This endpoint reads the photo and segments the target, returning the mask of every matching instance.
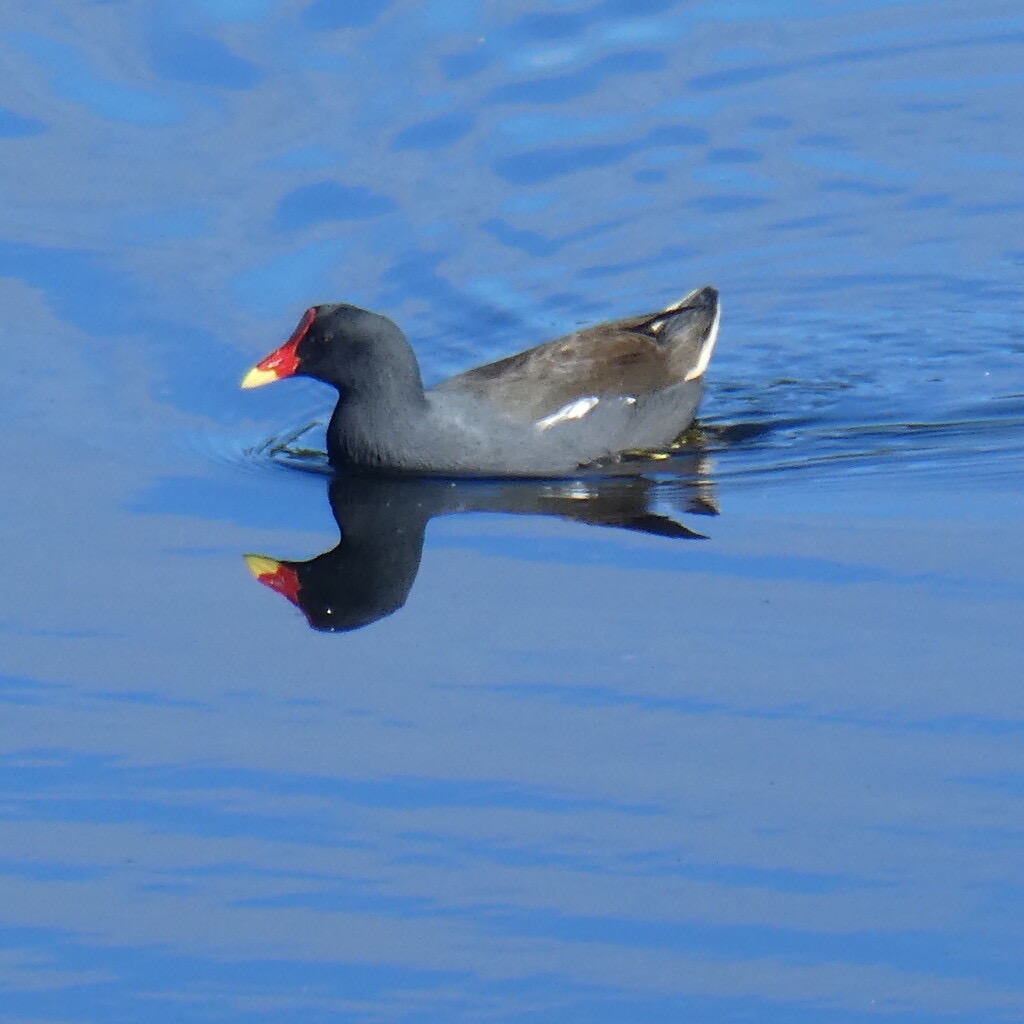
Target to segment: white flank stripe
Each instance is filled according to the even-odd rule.
[[[580,419],[593,409],[599,402],[599,396],[589,396],[573,401],[554,413],[536,422],[537,429],[544,430],[561,422],[576,419]]]

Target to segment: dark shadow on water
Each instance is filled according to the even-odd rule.
[[[302,611],[312,629],[333,632],[353,631],[392,614],[405,604],[418,573],[427,525],[433,517],[466,512],[550,516],[594,526],[611,527],[674,540],[706,539],[706,535],[682,523],[682,515],[717,516],[713,487],[703,472],[703,454],[687,453],[672,457],[672,477],[618,476],[562,481],[454,480],[367,476],[338,476],[328,483],[328,499],[341,536],[335,547],[307,561],[282,561],[263,555],[246,555],[247,563],[255,578],[284,596]]]

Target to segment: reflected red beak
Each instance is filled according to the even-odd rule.
[[[285,597],[295,606],[301,608],[299,600],[301,585],[297,572],[294,568],[267,556],[246,553],[245,560],[250,571],[257,581]]]

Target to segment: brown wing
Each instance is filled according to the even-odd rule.
[[[581,397],[619,395],[640,397],[684,380],[694,365],[694,352],[698,353],[713,331],[717,313],[717,292],[709,287],[693,292],[678,303],[657,313],[604,323],[565,336],[517,354],[449,378],[437,386],[436,390],[468,393],[492,403],[512,418],[532,422],[549,415]]]
[[[645,330],[630,329],[634,321],[605,324],[565,336],[537,347],[449,378],[437,387],[443,390],[456,389],[474,394],[500,407],[506,414],[518,419],[534,421],[552,413],[581,397],[613,395],[643,395],[667,384],[668,359],[664,348]]]

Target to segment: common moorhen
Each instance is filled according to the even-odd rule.
[[[253,368],[241,382],[248,389],[291,375],[309,376],[336,387],[340,395],[326,434],[331,465],[434,474],[490,476],[566,476],[581,468],[610,461],[624,453],[664,449],[691,425],[702,395],[704,375],[717,339],[720,315],[717,290],[704,286],[658,312],[600,324],[449,378],[425,391],[417,359],[404,333],[388,318],[344,303],[310,307],[287,342]]]

